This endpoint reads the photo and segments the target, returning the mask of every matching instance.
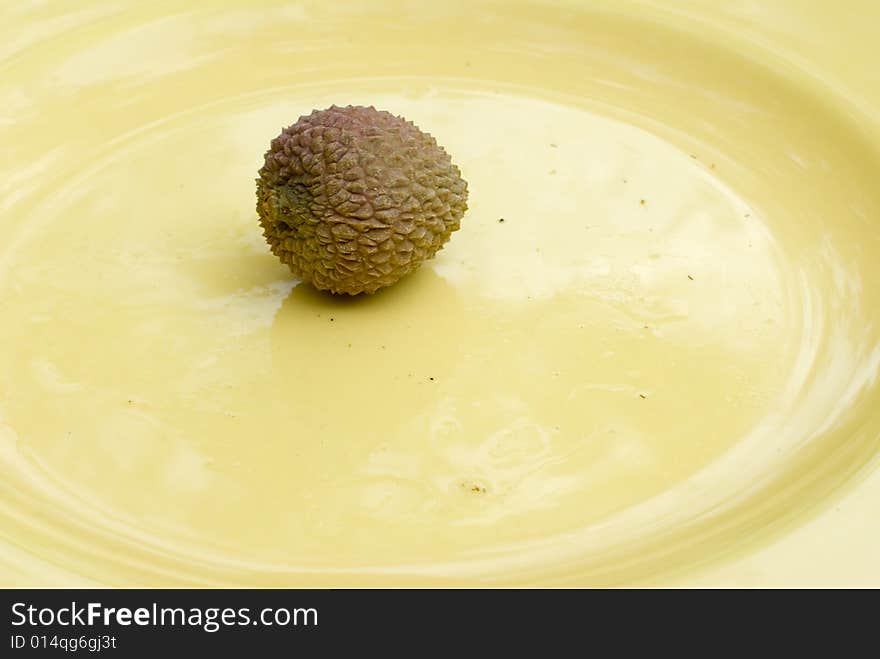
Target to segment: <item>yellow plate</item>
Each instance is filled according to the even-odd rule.
[[[0,465],[0,578],[8,585],[361,585],[878,584],[875,456],[880,436],[880,189],[880,80],[876,75],[876,3],[805,8],[793,0],[722,7],[711,1],[535,2],[232,3],[114,2],[6,6],[0,26]],[[331,104],[373,104],[413,120],[447,148],[471,185],[470,210],[448,246],[416,275],[373,297],[337,300],[299,284],[268,252],[255,218],[254,178],[269,140],[300,115]]]

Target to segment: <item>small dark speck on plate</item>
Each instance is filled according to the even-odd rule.
[[[689,274],[687,275],[689,280],[693,281],[694,279],[695,278],[691,275]]]
[[[499,218],[498,222],[500,223],[504,223],[505,221],[505,219],[503,218]]]
[[[644,206],[646,204],[646,200],[644,199],[640,199],[640,205]]]
[[[558,148],[558,145],[554,143],[550,143],[550,147],[553,148]]]
[[[644,394],[639,394],[639,395],[641,399],[645,399],[648,397]]]

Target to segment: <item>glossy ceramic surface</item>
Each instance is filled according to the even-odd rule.
[[[779,550],[783,531],[830,523],[818,514],[849,500],[861,524],[840,521],[854,547],[870,547],[879,534],[868,499],[880,431],[880,188],[880,83],[867,58],[877,46],[847,12],[780,3],[772,11],[741,3],[721,9],[708,2],[338,3],[155,3],[78,2],[69,5],[7,4],[0,30],[0,465],[0,563],[6,584],[472,585],[775,584],[772,566],[813,554],[810,536]],[[470,210],[446,249],[414,276],[373,297],[339,300],[298,284],[267,250],[255,218],[254,176],[270,139],[300,115],[331,104],[372,104],[412,119],[448,149],[470,183]],[[843,548],[820,571],[833,583],[877,582],[878,570],[833,572]],[[852,37],[849,49],[821,38],[823,25],[837,21]],[[806,583],[808,567],[781,582]],[[851,8],[880,14],[869,2]]]

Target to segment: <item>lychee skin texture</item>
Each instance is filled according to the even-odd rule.
[[[458,169],[433,137],[404,119],[368,106],[331,107],[300,118],[272,141],[257,181],[257,209],[264,234],[273,253],[291,268],[294,274],[317,288],[339,294],[372,293],[399,280],[437,252],[459,226],[467,207],[467,185]]]

